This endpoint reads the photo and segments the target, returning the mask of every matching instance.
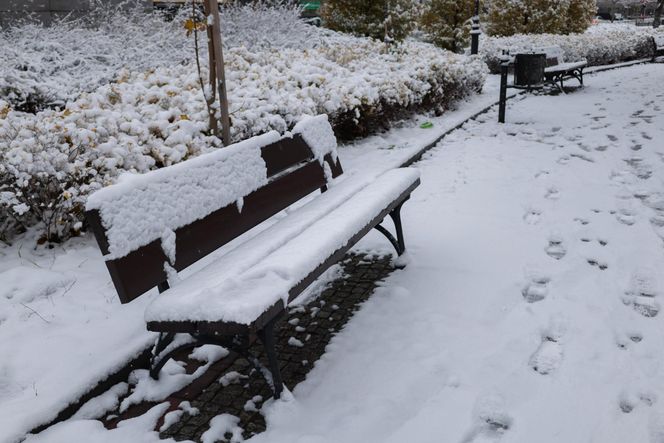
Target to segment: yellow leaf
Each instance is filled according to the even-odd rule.
[[[187,116],[189,115],[183,114],[180,116],[180,120],[189,120],[191,119]]]
[[[190,36],[192,32],[196,31],[194,30],[202,31],[206,29],[206,24],[200,21],[195,20],[191,18],[184,21],[184,28],[185,28],[187,32],[187,36]]]
[[[65,109],[62,113],[63,117],[67,117],[71,115],[72,113],[70,109]]]

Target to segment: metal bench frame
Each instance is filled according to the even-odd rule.
[[[652,62],[656,61],[658,57],[663,56],[664,56],[664,35],[659,35],[661,36],[653,36],[652,39],[653,51],[653,55]]]

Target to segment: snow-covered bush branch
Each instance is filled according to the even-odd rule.
[[[530,50],[535,48],[556,45],[563,49],[566,59],[571,60],[587,59],[589,66],[603,65],[641,58],[651,57],[653,49],[651,36],[656,31],[650,28],[637,28],[633,26],[605,25],[598,25],[581,34],[560,35],[544,34],[520,34],[507,37],[487,37],[481,39],[480,53],[492,72],[497,73],[500,69],[500,58],[503,50],[507,50],[511,53]]]

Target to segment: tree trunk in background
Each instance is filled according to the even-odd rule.
[[[661,22],[661,17],[664,7],[664,0],[659,0],[657,8],[656,7],[654,15],[653,26],[654,28],[658,28],[660,26]]]

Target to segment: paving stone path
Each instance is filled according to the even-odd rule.
[[[277,326],[277,350],[281,365],[282,376],[286,385],[291,390],[305,378],[316,362],[325,352],[325,348],[335,334],[342,329],[364,301],[370,297],[379,282],[395,270],[390,256],[375,257],[362,254],[348,254],[342,262],[343,276],[329,284],[316,299],[305,306],[290,308],[288,315],[281,319]],[[170,411],[176,411],[184,400],[199,411],[194,415],[184,412],[176,422],[163,429],[163,417],[157,425],[163,439],[170,437],[178,441],[190,440],[201,441],[201,437],[209,428],[210,421],[220,414],[230,414],[238,418],[243,437],[247,438],[265,430],[265,421],[260,411],[263,402],[271,397],[270,390],[262,377],[243,359],[232,354],[214,364],[205,374],[190,385],[166,399],[171,404]],[[157,403],[144,403],[130,408],[122,414],[112,413],[106,417],[105,424],[107,428],[113,428],[122,420],[143,414]],[[265,363],[262,347],[258,343],[250,350]],[[200,363],[187,361],[187,372],[192,373]]]

